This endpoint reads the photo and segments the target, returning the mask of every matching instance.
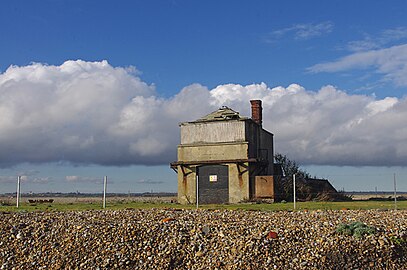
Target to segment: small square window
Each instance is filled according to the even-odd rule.
[[[209,181],[212,182],[217,182],[217,175],[209,175]]]

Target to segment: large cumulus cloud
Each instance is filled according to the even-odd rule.
[[[124,165],[133,164],[166,164],[176,158],[176,147],[179,142],[178,122],[194,120],[226,104],[246,116],[250,115],[249,99],[262,99],[264,110],[264,127],[275,134],[276,151],[287,154],[302,164],[359,165],[405,165],[407,160],[407,147],[404,142],[407,138],[407,129],[403,123],[407,116],[407,99],[388,98],[377,100],[374,96],[350,95],[331,86],[322,87],[319,91],[309,91],[296,84],[285,87],[270,88],[264,83],[244,86],[233,84],[220,85],[211,90],[199,84],[188,85],[171,98],[163,98],[155,91],[155,87],[142,81],[134,68],[113,67],[105,61],[91,62],[78,60],[66,62],[59,66],[52,66],[36,63],[22,67],[12,66],[0,75],[0,166],[4,167],[24,162],[36,163],[66,161],[76,164]]]
[[[349,95],[331,86],[322,87],[318,92],[307,91],[301,86],[294,84],[286,88],[278,87],[270,89],[264,84],[246,86],[228,85],[219,86],[210,93],[217,98],[219,103],[228,102],[242,109],[245,114],[249,115],[247,100],[257,98],[264,100],[263,108],[264,126],[275,134],[276,151],[286,154],[303,164],[340,165],[405,165],[407,160],[407,147],[404,142],[407,138],[407,129],[403,123],[403,119],[407,119],[407,100],[389,97],[377,101],[373,96],[355,95]]]
[[[190,85],[170,100],[158,97],[153,86],[141,81],[134,68],[111,67],[106,61],[96,62],[79,61],[68,61],[59,66],[52,66],[36,63],[23,67],[11,66],[0,77],[0,163],[3,167],[23,162],[41,163],[61,160],[79,164],[125,165],[130,164],[161,164],[175,158],[174,148],[178,142],[178,121],[185,120],[187,116],[194,118],[207,111],[209,94],[207,89],[198,85]]]

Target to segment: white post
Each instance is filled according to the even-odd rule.
[[[104,184],[103,199],[103,208],[107,207],[106,206],[106,197],[107,181],[107,176],[104,176]]]
[[[199,207],[199,188],[198,183],[199,179],[198,178],[198,174],[196,177],[196,209],[200,208]]]
[[[395,210],[397,210],[397,198],[396,183],[396,175],[394,172],[394,198]]]
[[[16,200],[16,207],[19,208],[20,194],[20,186],[21,176],[18,176],[17,179],[17,185]]]
[[[296,208],[296,187],[295,189],[296,185],[296,178],[294,173],[293,175],[293,197],[294,207],[294,211]]]

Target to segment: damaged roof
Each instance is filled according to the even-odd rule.
[[[234,110],[226,106],[222,106],[222,107],[215,111],[193,122],[203,122],[216,121],[235,120],[242,120],[247,119],[249,118],[240,116],[239,112],[234,111]]]

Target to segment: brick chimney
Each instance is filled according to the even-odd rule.
[[[252,116],[252,120],[261,126],[262,124],[262,101],[260,100],[250,100],[251,106]]]

